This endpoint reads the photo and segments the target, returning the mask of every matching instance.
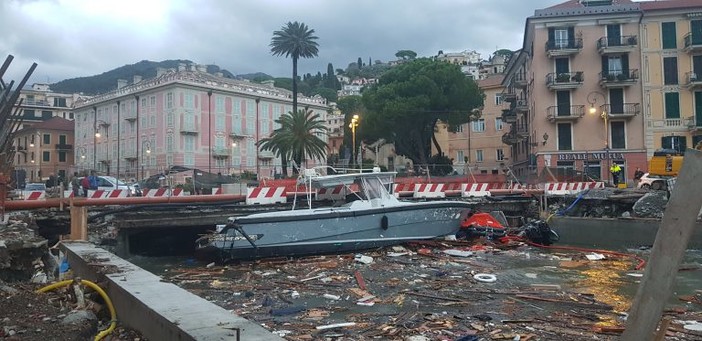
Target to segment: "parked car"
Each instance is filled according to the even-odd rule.
[[[126,184],[126,183],[111,176],[97,176],[98,180],[98,190],[113,190],[118,189],[123,190],[127,190],[130,196],[134,196],[141,191],[138,191],[134,186]],[[83,177],[78,178],[79,183],[82,181]],[[72,190],[72,185],[69,185],[69,190]]]
[[[24,188],[23,190],[26,191],[45,191],[46,189],[46,187],[44,183],[27,183]]]
[[[637,188],[644,189],[662,190],[666,188],[666,178],[658,176],[651,175],[648,173],[644,173],[637,185]]]

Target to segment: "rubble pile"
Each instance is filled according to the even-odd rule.
[[[569,216],[603,218],[662,218],[668,200],[666,191],[651,191],[631,189],[603,188],[588,190],[575,195],[549,198],[549,211]]]
[[[647,193],[633,205],[633,209],[634,215],[638,217],[662,219],[664,211],[668,201],[665,191],[652,191]]]
[[[387,248],[365,253],[291,259],[265,260],[220,266],[213,264],[196,268],[172,268],[163,274],[164,280],[172,282],[247,319],[258,322],[271,331],[289,340],[488,340],[615,340],[622,331],[630,299],[620,298],[618,285],[629,283],[633,285],[641,277],[625,275],[633,267],[630,261],[598,255],[543,253],[539,250],[513,242],[506,248],[488,242],[476,244],[458,241],[432,241]],[[682,325],[674,323],[669,330],[673,340],[698,340],[702,334],[682,329]],[[674,317],[680,320],[702,320],[702,315],[682,307]]]
[[[37,236],[34,229],[30,228],[27,222],[19,220],[11,220],[6,224],[0,225],[0,280],[11,282],[12,281],[20,281],[30,279],[35,272],[35,262],[48,252],[47,240],[39,236]]]

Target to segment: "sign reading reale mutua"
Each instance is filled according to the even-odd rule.
[[[566,153],[558,154],[557,159],[559,161],[582,160],[604,160],[609,159],[620,160],[624,159],[624,153],[618,152],[611,152],[600,151],[596,152],[584,152]]]

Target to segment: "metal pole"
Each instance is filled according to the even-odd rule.
[[[138,173],[138,168],[140,166],[140,155],[140,150],[139,133],[140,135],[139,128],[139,95],[135,95],[136,107],[136,152],[137,160],[135,165],[137,169],[135,172],[135,177]],[[143,167],[142,170],[142,174],[141,178],[143,178]]]
[[[93,135],[94,139],[93,150],[93,170],[97,169],[96,165],[97,165],[96,151],[97,141],[97,135],[95,134],[97,131],[97,109],[94,105],[93,110],[94,108],[94,128]]]
[[[117,182],[119,181],[120,177],[120,157],[121,159],[120,150],[120,120],[121,108],[120,101],[117,101],[118,108],[117,117],[117,168],[116,175],[117,181],[115,182],[115,186],[117,189]]]
[[[212,134],[211,133],[211,102],[212,90],[208,90],[207,94],[208,96],[208,173],[212,173],[211,167],[212,155],[212,148],[211,138]]]
[[[255,127],[256,131],[255,134],[256,162],[256,179],[259,180],[260,171],[259,158],[259,148],[258,144],[259,140],[259,108],[260,98],[257,98],[255,102],[256,104],[256,123]]]
[[[609,151],[609,133],[608,118],[608,114],[607,112],[603,110],[602,116],[604,121],[605,127],[605,150],[607,162],[607,170],[606,174],[609,173],[610,167],[611,167],[611,163]],[[609,179],[608,182],[609,184]]]

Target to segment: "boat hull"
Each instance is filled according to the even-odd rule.
[[[248,259],[272,257],[285,257],[350,252],[398,244],[413,240],[429,239],[456,233],[460,226],[461,219],[471,206],[463,202],[424,202],[397,206],[352,210],[341,208],[334,208],[311,210],[303,214],[278,215],[264,214],[236,219],[223,233],[217,235],[199,249],[199,253],[219,253],[220,259]]]

